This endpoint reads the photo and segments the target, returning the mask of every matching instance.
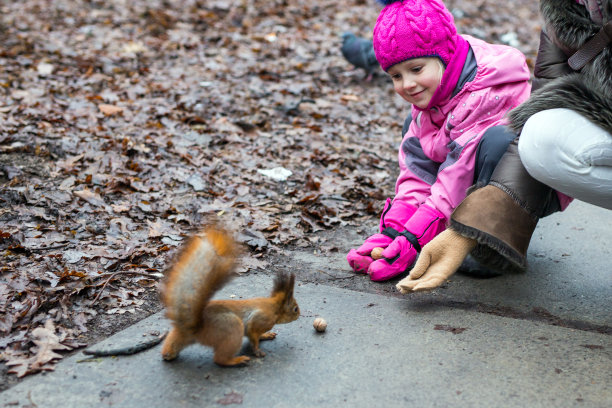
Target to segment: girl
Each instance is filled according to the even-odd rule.
[[[373,34],[374,51],[381,68],[390,75],[396,92],[412,106],[399,152],[400,175],[396,182],[395,199],[387,201],[380,220],[379,233],[367,238],[364,244],[348,253],[347,260],[354,271],[368,274],[372,280],[378,281],[390,279],[407,270],[414,262],[420,249],[444,229],[451,212],[465,197],[469,186],[486,184],[497,162],[515,136],[502,126],[507,112],[528,98],[530,92],[529,73],[523,54],[511,47],[490,44],[472,37],[458,35],[451,15],[440,0],[405,0],[401,1],[381,1],[385,6],[378,17]],[[383,247],[382,259],[374,260],[370,254],[375,247]]]

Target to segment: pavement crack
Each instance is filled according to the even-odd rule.
[[[544,323],[549,325],[602,334],[612,335],[612,326],[593,323],[580,320],[570,319],[560,317],[553,314],[543,307],[534,307],[528,311],[524,311],[506,306],[491,305],[478,302],[467,302],[447,300],[441,300],[435,302],[444,306],[494,315],[498,316]]]

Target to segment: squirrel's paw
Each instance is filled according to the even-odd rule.
[[[180,349],[174,347],[170,344],[166,343],[164,343],[162,350],[162,356],[163,360],[168,361],[174,360],[178,357]]]
[[[178,354],[179,353],[166,353],[161,355],[164,361],[171,361],[177,358]]]
[[[260,337],[259,339],[260,341],[271,340],[275,339],[277,335],[277,333],[269,331],[270,332],[263,333]]]
[[[226,361],[224,360],[222,361],[217,358],[214,359],[215,363],[221,366],[226,366],[224,367],[243,365],[250,361],[250,358],[246,356],[236,356]]]

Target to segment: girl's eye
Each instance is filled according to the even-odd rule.
[[[414,67],[410,70],[413,72],[417,73],[421,71],[422,67],[421,66],[418,66]]]
[[[401,75],[397,74],[395,74],[391,76],[392,80],[397,80],[401,79]]]

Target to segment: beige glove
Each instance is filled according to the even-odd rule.
[[[455,273],[463,261],[466,257],[476,245],[477,241],[463,236],[451,229],[447,229],[434,238],[434,239],[424,246],[418,259],[409,276],[400,281],[396,286],[401,293],[405,294],[411,291],[418,291],[434,289],[446,281],[451,275]]]

